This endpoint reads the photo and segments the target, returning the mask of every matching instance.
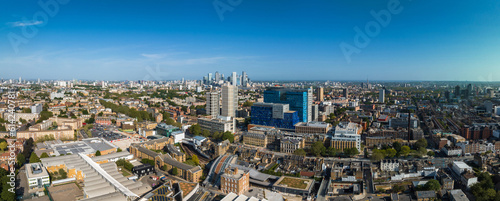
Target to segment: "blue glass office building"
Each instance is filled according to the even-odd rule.
[[[295,129],[294,125],[301,121],[299,121],[298,111],[290,111],[284,110],[278,111],[280,110],[273,106],[273,104],[267,104],[263,103],[257,104],[251,107],[251,123],[257,125],[272,126],[278,128],[291,129]]]
[[[264,93],[264,103],[274,103],[289,104],[289,109],[293,111],[298,111],[299,120],[302,122],[306,122],[311,121],[311,117],[312,111],[310,111],[312,106],[312,89],[302,89],[280,88],[268,88]]]

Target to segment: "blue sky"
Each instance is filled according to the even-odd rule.
[[[214,1],[172,0],[153,1],[61,0],[56,12],[48,12],[34,0],[2,0],[0,8],[0,78],[51,79],[131,80],[148,79],[199,79],[207,73],[218,71],[227,75],[234,70],[240,74],[244,69],[255,80],[376,80],[437,80],[500,81],[500,2],[496,0],[473,1],[387,0],[311,1],[281,0],[268,1],[258,0],[218,0]],[[369,13],[387,11],[395,4],[400,12],[392,13],[387,25],[382,26],[369,37],[370,42],[362,47],[355,46],[355,26],[365,31],[365,26],[377,20]],[[340,47],[343,42],[357,48],[348,60]],[[218,14],[215,4],[221,9],[231,9]]]

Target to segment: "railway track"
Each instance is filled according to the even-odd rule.
[[[200,162],[201,163],[205,164],[209,162],[209,160],[204,157],[197,154],[187,146],[181,143],[180,143],[182,148],[190,158],[191,157],[194,155],[196,155],[198,158]]]

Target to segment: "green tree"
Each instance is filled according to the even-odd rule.
[[[385,158],[385,156],[382,152],[378,151],[377,152],[373,152],[370,158],[371,158],[372,161],[379,161]]]
[[[302,149],[299,149],[295,150],[293,154],[295,155],[304,156],[306,155],[306,152]]]
[[[164,171],[167,171],[167,167],[168,166],[164,165],[160,168]]]
[[[404,186],[400,185],[394,185],[392,188],[392,192],[395,193],[397,193],[405,190]]]
[[[428,151],[427,154],[429,156],[434,156],[435,154],[436,153],[432,151]]]
[[[32,153],[29,160],[30,163],[34,163],[41,162],[40,158],[34,153]]]
[[[210,132],[207,130],[203,129],[202,134],[201,132],[202,136],[209,137],[210,136]]]
[[[344,154],[346,154],[346,155],[351,157],[355,155],[358,155],[360,153],[358,149],[353,147],[354,148],[350,148],[344,149]]]
[[[197,165],[199,165],[199,160],[197,156],[198,155],[193,155],[192,157],[192,161]]]
[[[390,148],[386,150],[386,153],[387,157],[392,158],[396,156],[397,154],[397,153],[396,149]]]
[[[67,177],[67,172],[63,169],[62,168],[58,170],[59,175],[61,175],[60,179],[61,178],[62,179],[66,179]]]
[[[26,157],[21,153],[19,154],[18,154],[16,158],[17,160],[18,165],[21,166],[25,164],[26,162]]]
[[[95,154],[95,156],[101,156],[101,153],[98,149]]]
[[[41,154],[40,158],[49,158],[49,155],[45,152]]]
[[[200,135],[202,131],[201,132],[201,127],[197,124],[195,124],[189,127],[189,132],[194,135]]]
[[[432,179],[428,181],[424,186],[425,189],[428,190],[439,191],[441,189],[441,185],[440,185],[439,181],[435,180],[436,179]]]
[[[427,149],[423,147],[419,147],[421,148],[418,148],[418,153],[421,157],[422,156],[427,154]]]
[[[402,146],[401,149],[402,150],[398,153],[403,156],[407,156],[410,152],[410,150],[411,150],[409,146]]]
[[[424,138],[422,138],[418,140],[417,141],[415,144],[416,149],[421,148],[421,147],[426,148],[428,144],[427,140]]]
[[[6,149],[8,145],[7,146],[7,142],[3,141],[5,142],[1,142],[0,145],[0,150],[2,151]]]
[[[119,148],[118,147],[117,152],[122,152],[122,150],[123,149]]]
[[[222,136],[222,140],[226,140],[226,139],[230,141],[232,144],[234,141],[234,135],[229,131],[225,131],[227,132],[224,132]]]
[[[311,148],[311,153],[316,156],[320,156],[322,154],[320,153],[326,152],[326,149],[321,141],[318,141],[314,143]]]
[[[172,175],[173,175],[177,176],[178,174],[178,169],[175,167],[173,167],[172,170]]]
[[[393,147],[397,152],[401,151],[402,146],[401,143],[397,142],[395,142],[393,143]]]
[[[338,150],[332,147],[330,147],[326,150],[326,154],[329,156],[333,157],[337,155],[338,154]]]

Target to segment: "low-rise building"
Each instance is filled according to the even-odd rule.
[[[295,125],[295,132],[298,133],[306,133],[315,134],[319,133],[326,134],[332,127],[332,125],[328,123],[322,122],[316,122],[312,121],[314,122],[300,122]]]
[[[382,171],[399,171],[399,166],[400,164],[398,160],[382,160],[380,163],[380,167]]]
[[[212,133],[219,132],[223,133],[227,131],[229,131],[232,133],[236,132],[235,131],[235,119],[230,117],[226,117],[219,116],[219,117],[214,119],[200,118],[198,119],[198,123],[202,129],[210,131]]]
[[[226,168],[221,176],[221,188],[222,192],[227,194],[231,192],[240,195],[248,191],[249,187],[249,171],[241,170],[236,167],[232,168]]]
[[[25,165],[26,176],[28,182],[28,186],[30,190],[35,189],[42,189],[44,185],[48,185],[50,184],[50,180],[49,175],[47,171],[44,167],[42,167],[41,163],[29,163]]]

